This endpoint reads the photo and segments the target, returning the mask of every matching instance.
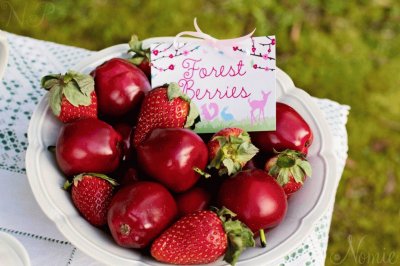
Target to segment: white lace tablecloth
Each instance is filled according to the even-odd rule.
[[[51,43],[11,34],[7,34],[10,50],[9,61],[3,78],[0,83],[0,231],[8,233],[16,237],[24,246],[28,252],[33,266],[58,265],[101,265],[73,246],[57,229],[53,222],[44,215],[35,200],[29,186],[25,171],[25,164],[24,159],[27,146],[27,129],[30,117],[36,105],[45,92],[40,87],[39,81],[42,76],[50,73],[63,73],[93,52],[88,50]],[[329,231],[334,201],[331,206],[316,224],[308,237],[292,252],[283,257],[278,265],[324,265],[325,261]],[[338,159],[338,183],[342,174],[347,154],[347,133],[345,128],[349,107],[341,105],[330,100],[313,98],[325,115],[335,139]]]

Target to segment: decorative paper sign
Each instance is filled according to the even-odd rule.
[[[275,130],[275,115],[276,97],[275,93],[276,77],[275,36],[267,36],[265,37],[253,37],[230,44],[214,42],[200,41],[184,43],[155,43],[151,45],[151,61],[152,83],[153,88],[172,82],[177,82],[181,88],[196,104],[200,112],[201,122],[196,125],[195,131],[199,133],[211,133],[227,127],[240,127],[248,131],[260,131]]]

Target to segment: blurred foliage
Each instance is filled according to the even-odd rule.
[[[127,41],[133,32],[143,38],[173,35],[185,30],[192,30],[193,18],[197,17],[201,28],[216,38],[232,38],[247,33],[256,27],[256,35],[276,34],[278,42],[278,65],[291,76],[297,85],[317,97],[326,97],[351,106],[351,111],[348,124],[349,140],[349,159],[337,194],[326,263],[331,266],[335,255],[345,256],[349,248],[347,237],[351,236],[358,255],[388,256],[391,251],[395,253],[400,265],[400,236],[399,232],[400,216],[400,102],[400,2],[396,0],[345,1],[313,0],[304,1],[284,0],[279,1],[233,0],[212,1],[208,0],[184,1],[172,0],[142,1],[138,0],[48,1],[8,1],[0,0],[0,28],[14,33],[95,50]],[[350,255],[344,260],[344,265],[353,265],[360,262]],[[390,265],[387,261],[381,265]]]

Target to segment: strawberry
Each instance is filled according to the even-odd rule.
[[[97,118],[97,98],[94,89],[94,79],[89,75],[83,74],[70,70],[65,75],[57,74],[53,74],[42,77],[41,86],[45,89],[50,91],[49,100],[50,108],[58,119],[64,123],[68,123],[79,119],[88,118]]]
[[[71,194],[74,205],[88,222],[95,226],[102,226],[107,224],[107,213],[113,194],[113,187],[117,185],[115,181],[103,174],[89,173],[84,173],[74,177],[72,182],[66,181],[64,185],[64,189],[69,189],[71,186]]]
[[[131,59],[128,59],[129,61],[138,67],[145,73],[149,80],[150,80],[151,76],[150,55],[150,48],[144,49],[142,45],[142,41],[139,41],[138,37],[136,35],[132,35],[130,42],[129,40],[129,44],[130,50],[129,48],[128,52],[133,52],[134,54]]]
[[[258,150],[251,142],[249,134],[241,128],[225,128],[214,134],[210,141],[208,142],[209,158],[210,162],[208,166],[210,168],[214,168],[218,170],[220,175],[226,174],[231,175],[240,171],[246,164],[249,161],[257,154]]]
[[[302,186],[307,176],[311,176],[312,172],[311,166],[306,159],[304,154],[298,151],[287,149],[283,151],[276,154],[278,155],[271,158],[267,161],[265,165],[265,169],[271,176],[275,177],[277,181],[283,188],[285,192],[288,196],[299,190]]]
[[[137,125],[134,134],[133,143],[136,148],[147,136],[154,128],[189,128],[193,126],[199,116],[197,108],[187,95],[183,94],[178,84],[176,83],[170,83],[172,84],[162,86],[151,90],[146,96],[142,104]]]
[[[216,213],[212,211],[198,211],[185,216],[179,220],[169,228],[154,241],[151,247],[151,254],[156,260],[166,263],[183,265],[194,264],[203,264],[210,263],[217,260],[221,256],[225,254],[224,260],[233,265],[236,263],[242,251],[246,248],[255,246],[255,242],[251,230],[244,224],[237,220],[231,219],[237,215],[224,207]]]

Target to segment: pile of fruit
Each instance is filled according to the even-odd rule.
[[[55,116],[63,123],[54,150],[58,166],[66,178],[64,189],[70,191],[72,201],[79,212],[89,223],[110,233],[117,244],[123,247],[147,251],[158,261],[175,264],[203,264],[212,262],[223,256],[226,261],[234,265],[244,248],[256,246],[254,236],[260,236],[261,246],[266,244],[264,231],[276,227],[284,219],[288,206],[288,198],[301,188],[307,177],[311,176],[311,168],[305,157],[314,137],[310,127],[294,109],[283,103],[276,104],[277,120],[276,131],[248,133],[240,128],[226,128],[214,134],[197,134],[192,130],[200,118],[197,109],[175,82],[151,90],[150,79],[149,51],[142,48],[141,42],[133,38],[130,44],[134,56],[130,59],[114,58],[105,62],[92,71],[89,75],[71,71],[64,74],[54,74],[43,77],[41,83],[43,88],[49,90],[49,105]]]

